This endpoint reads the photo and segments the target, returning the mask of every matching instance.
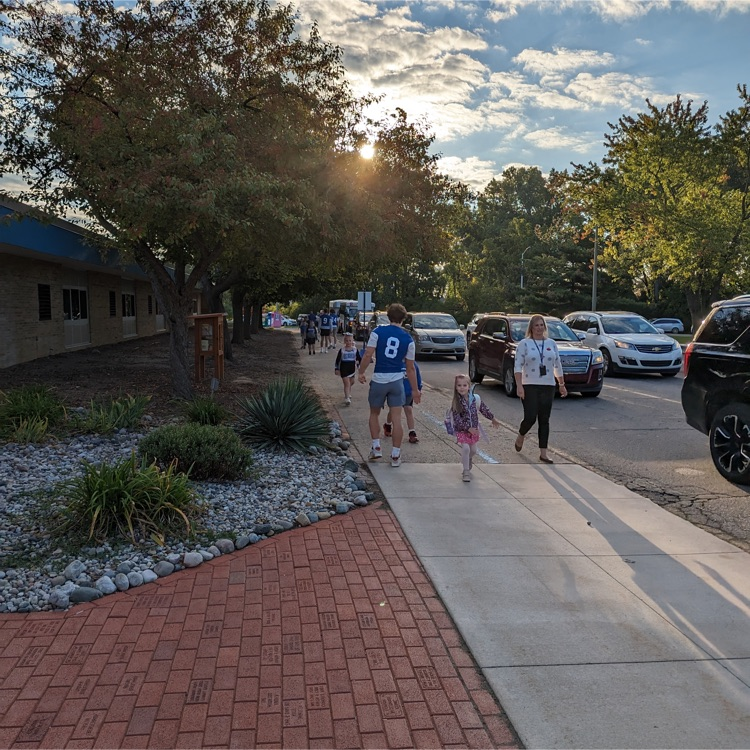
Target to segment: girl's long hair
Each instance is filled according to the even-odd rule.
[[[452,410],[457,414],[461,414],[468,406],[468,399],[465,405],[460,395],[457,391],[456,386],[459,380],[466,380],[469,384],[470,388],[469,395],[471,394],[471,382],[467,375],[461,374],[454,377],[454,387],[452,405]]]

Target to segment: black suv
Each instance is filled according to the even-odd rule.
[[[687,423],[709,436],[711,457],[719,473],[730,481],[741,484],[750,484],[750,297],[744,296],[716,303],[688,345],[684,357],[684,380],[681,397]]]
[[[517,343],[524,338],[531,315],[499,313],[487,313],[479,320],[469,342],[469,376],[472,382],[481,383],[486,374],[503,382],[506,394],[510,397],[516,397],[516,386],[514,374],[514,362]],[[557,342],[564,373],[565,383],[568,391],[580,393],[585,396],[594,397],[599,395],[602,389],[604,361],[601,351],[586,346],[574,332],[558,318],[545,316],[549,337]]]

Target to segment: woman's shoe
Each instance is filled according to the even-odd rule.
[[[519,439],[517,438],[514,444],[514,449],[515,447],[516,452],[520,452],[522,450],[524,441],[523,438],[521,440],[519,444]]]
[[[545,457],[542,457],[540,454],[540,461],[546,464],[553,464],[554,462],[553,460]]]
[[[471,481],[471,477],[469,472],[465,470],[462,474],[462,478],[463,482],[469,482]]]

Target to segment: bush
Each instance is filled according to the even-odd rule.
[[[199,396],[184,402],[183,411],[186,419],[190,422],[206,425],[219,425],[229,416],[229,412],[220,404],[211,397]]]
[[[62,422],[65,417],[65,409],[63,403],[48,387],[40,385],[29,385],[6,392],[0,392],[0,438],[11,440],[24,422],[27,430],[31,424],[35,432],[42,435],[46,432],[47,428],[55,426]],[[45,423],[44,429],[40,434],[38,426]]]
[[[190,423],[182,425],[171,425],[159,428],[145,436],[139,443],[139,454],[144,460],[153,461],[164,468],[175,462],[177,470],[189,474],[193,480],[233,480],[246,476],[252,464],[252,453],[244,446],[235,432],[229,427],[204,425]]]
[[[245,415],[238,420],[236,429],[244,443],[278,451],[307,451],[311,446],[325,444],[329,435],[329,422],[314,392],[305,386],[302,380],[292,376],[272,382],[260,395],[238,402]]]
[[[85,463],[83,475],[58,486],[66,506],[62,513],[59,531],[66,536],[101,542],[127,537],[134,543],[150,538],[158,544],[163,544],[167,534],[183,529],[188,535],[192,533],[194,518],[201,512],[186,475],[177,473],[174,464],[162,470],[155,464],[138,463],[134,455],[113,465]]]
[[[88,412],[85,416],[77,419],[76,426],[83,431],[91,433],[104,434],[123,428],[133,428],[139,425],[151,397],[141,395],[139,396],[125,396],[102,403],[92,401]]]

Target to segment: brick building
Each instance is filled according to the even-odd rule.
[[[139,265],[123,264],[115,251],[100,251],[92,234],[70,222],[54,219],[46,223],[27,215],[29,207],[4,197],[0,201],[0,330],[3,334],[0,350],[0,369],[24,362],[76,349],[115,343],[131,338],[150,336],[166,330],[165,316],[161,313],[149,279]],[[15,213],[25,215],[20,221],[6,218]]]

